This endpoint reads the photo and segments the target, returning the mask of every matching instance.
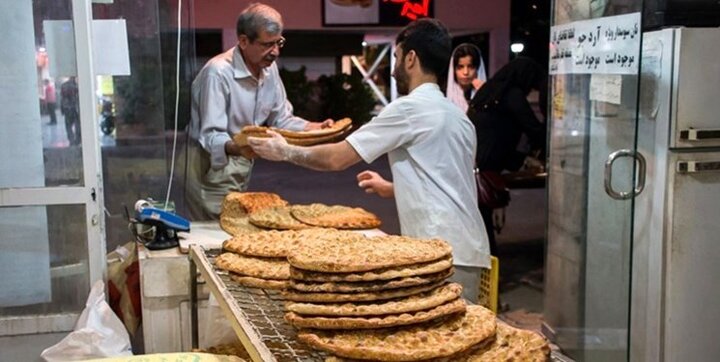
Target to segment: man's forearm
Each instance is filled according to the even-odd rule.
[[[307,168],[320,171],[337,171],[345,169],[361,160],[359,156],[349,144],[343,141],[337,143],[307,147],[287,145],[285,156],[285,161]]]
[[[334,171],[346,169],[348,167],[343,165],[337,160],[334,160],[332,156],[325,146],[319,146],[305,147],[292,145],[288,145],[286,150],[285,159],[288,162],[307,168],[320,171]]]

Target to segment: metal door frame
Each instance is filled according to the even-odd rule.
[[[81,132],[83,176],[83,186],[77,187],[14,188],[0,189],[0,207],[63,205],[85,205],[89,280],[90,285],[99,280],[104,280],[106,272],[106,247],[104,214],[102,213],[104,202],[103,198],[101,156],[95,108],[95,83],[92,59],[92,5],[90,0],[72,0],[72,17],[77,65]],[[64,313],[43,315],[0,318],[0,336],[71,331],[80,313]]]

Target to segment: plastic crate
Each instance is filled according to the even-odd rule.
[[[498,305],[498,295],[499,273],[499,260],[496,256],[491,256],[491,268],[482,270],[480,278],[478,304],[490,309],[493,313],[497,313]]]

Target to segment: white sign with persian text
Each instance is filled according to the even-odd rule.
[[[550,74],[637,74],[638,70],[641,32],[641,12],[629,14],[579,21],[551,27],[550,42]]]

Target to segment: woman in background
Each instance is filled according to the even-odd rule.
[[[539,121],[526,98],[533,89],[540,91],[539,102],[541,113],[545,115],[547,83],[546,73],[539,64],[530,58],[517,57],[504,66],[478,90],[469,105],[468,116],[476,128],[477,140],[476,165],[479,171],[516,171],[524,165],[528,154],[518,151],[518,145],[523,133],[527,136],[531,151],[539,151],[544,154],[546,139],[545,123]],[[497,255],[492,214],[494,209],[480,205],[480,210],[487,230],[492,255]]]
[[[466,112],[470,101],[477,91],[487,79],[484,64],[480,50],[477,46],[467,43],[463,43],[455,48],[451,57],[448,78],[446,93],[447,97],[462,110]]]

